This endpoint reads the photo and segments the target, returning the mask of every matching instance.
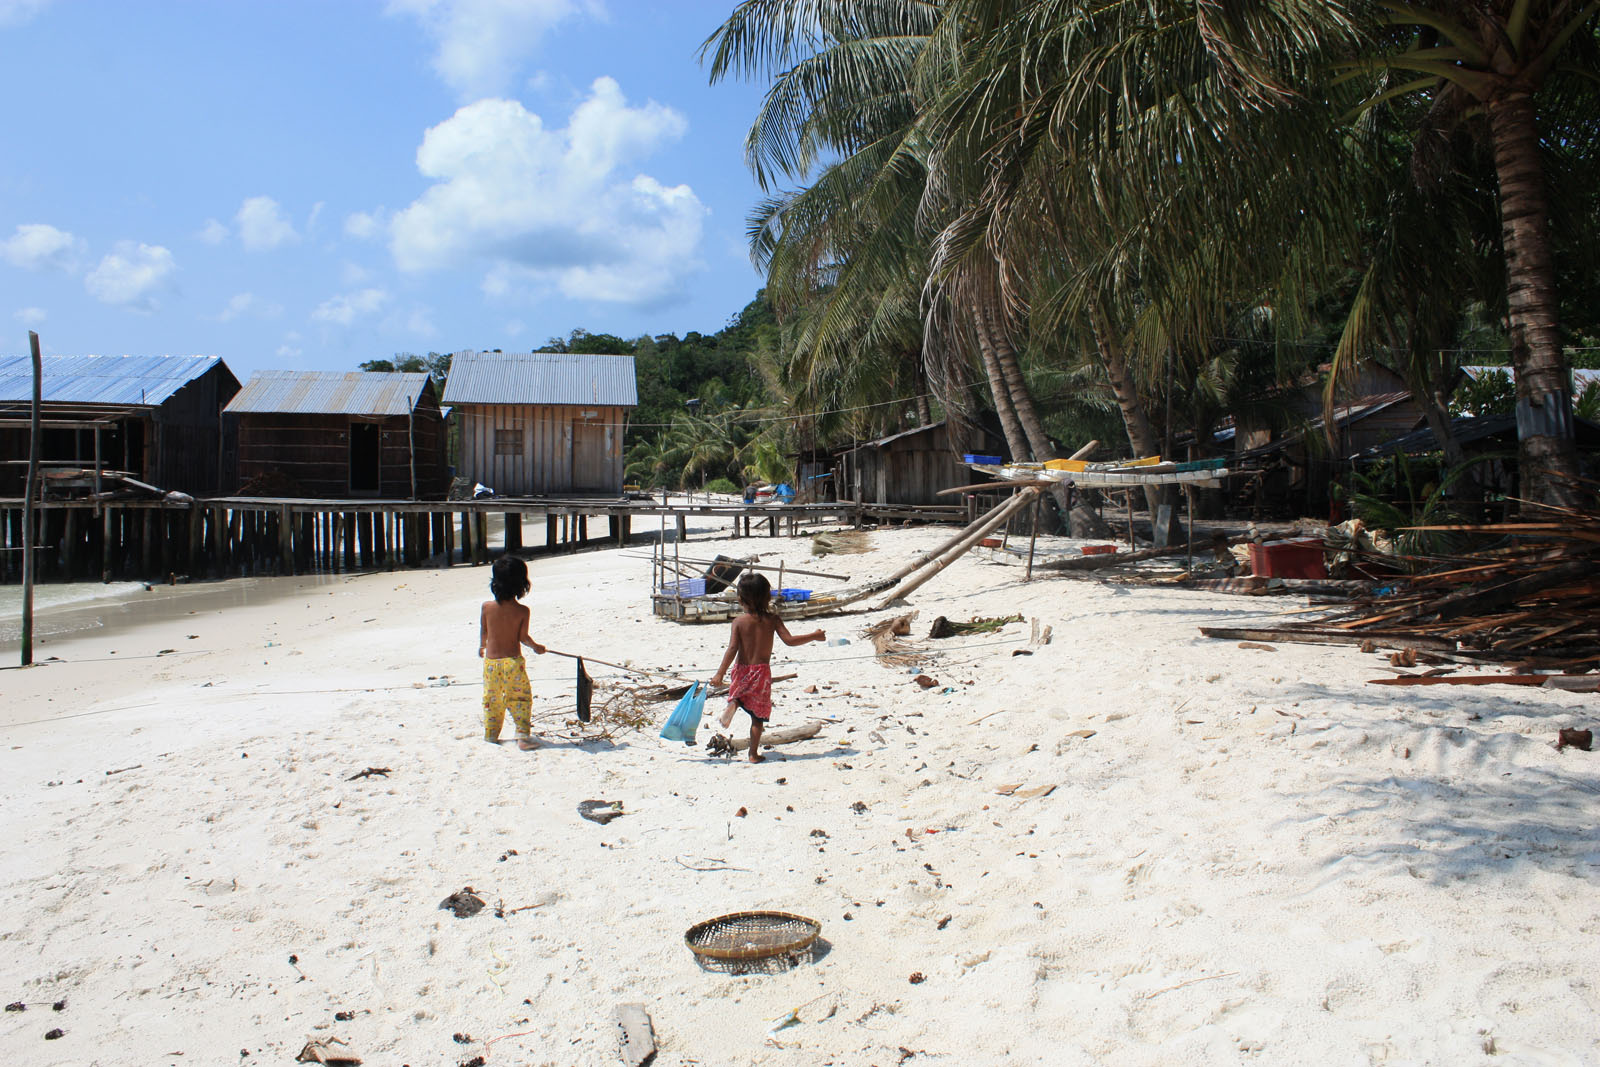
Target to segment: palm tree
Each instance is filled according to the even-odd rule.
[[[918,69],[928,35],[939,22],[940,5],[914,0],[746,0],[703,46],[713,82],[735,72],[774,80],[746,141],[747,164],[765,189],[781,178],[810,182],[804,188],[768,198],[752,217],[751,248],[780,304],[811,306],[797,349],[796,367],[823,381],[865,351],[910,352],[909,329],[933,319],[919,304],[926,275],[927,143],[919,128],[922,106]],[[959,417],[966,406],[956,385],[965,381],[949,356],[970,346],[928,345],[929,338],[971,340],[979,353],[1013,455],[1023,459],[1048,447],[1007,338],[997,328],[991,305],[961,304],[963,330],[922,335],[921,355],[948,414]],[[819,169],[819,161],[831,155],[839,159]],[[869,373],[861,381],[883,380]]]

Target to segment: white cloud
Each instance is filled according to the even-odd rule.
[[[316,225],[325,206],[325,201],[318,201],[313,206],[308,216],[305,226],[306,234],[314,233]]]
[[[381,309],[388,300],[389,294],[381,288],[369,288],[350,293],[337,295],[321,303],[310,315],[315,320],[348,326],[358,317],[372,314]]]
[[[15,311],[13,317],[19,322],[27,326],[36,326],[43,323],[47,317],[46,310],[36,307],[27,307]]]
[[[510,88],[521,65],[536,48],[545,33],[561,21],[581,12],[600,13],[600,4],[578,0],[391,0],[387,12],[415,17],[438,45],[432,66],[441,79],[467,100],[505,92]]]
[[[263,299],[250,292],[242,292],[232,296],[223,311],[216,316],[218,321],[225,322],[247,315],[259,318],[274,318],[282,313],[282,306]]]
[[[50,4],[53,0],[0,0],[0,26],[20,25],[30,20]]]
[[[177,266],[172,253],[164,247],[124,241],[118,243],[114,251],[104,256],[99,263],[85,278],[85,288],[93,296],[102,302],[147,312],[155,309],[154,293],[165,285]]]
[[[220,244],[230,236],[230,230],[225,225],[214,218],[208,218],[202,228],[197,234],[198,239],[205,243],[215,245]]]
[[[627,176],[623,166],[682,136],[688,124],[678,112],[654,102],[630,108],[615,80],[602,76],[572,114],[566,129],[552,130],[515,100],[483,100],[459,109],[454,116],[427,131],[417,154],[418,170],[436,182],[391,223],[391,251],[402,270],[424,270],[476,260],[489,264],[483,287],[490,295],[511,296],[521,289],[558,290],[569,297],[637,304],[655,303],[679,293],[696,261],[705,209],[688,185],[667,186],[647,175]]]
[[[371,272],[358,264],[346,260],[341,269],[341,278],[344,285],[353,287],[367,281],[371,276]]]
[[[301,355],[303,350],[300,345],[302,338],[298,332],[291,330],[285,334],[283,342],[276,350],[277,357],[286,360],[295,360]]]
[[[84,246],[83,242],[71,233],[43,223],[19,224],[13,236],[0,243],[0,258],[14,266],[29,270],[56,269],[67,271],[75,270]]]
[[[424,338],[432,338],[438,335],[438,331],[431,318],[431,311],[427,309],[415,309],[407,316],[404,326],[405,332],[413,336]]]
[[[267,195],[247,198],[242,204],[235,217],[241,243],[246,250],[253,251],[269,250],[290,242],[297,241],[299,237],[278,203]]]
[[[354,212],[346,216],[343,227],[346,235],[358,239],[369,239],[379,234],[382,227],[381,210],[377,213],[359,212]]]

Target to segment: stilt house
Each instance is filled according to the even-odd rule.
[[[42,358],[41,459],[47,468],[68,466],[120,472],[160,489],[207,496],[218,492],[222,411],[240,388],[239,381],[220,358],[212,356],[51,356]],[[32,367],[30,356],[0,357],[0,495],[21,496],[29,450]]]
[[[460,432],[459,474],[507,496],[564,494],[620,494],[623,482],[623,437],[629,411],[638,405],[633,356],[560,353],[511,353],[468,351],[454,354],[443,401],[452,407]]]
[[[323,499],[443,499],[448,488],[445,425],[434,385],[426,373],[378,372],[307,372],[268,370],[257,372],[226,408],[225,421],[231,456],[232,491],[265,496],[299,496]]]
[[[868,503],[926,505],[950,502],[937,495],[939,490],[966,485],[976,480],[961,459],[961,453],[1001,455],[1005,452],[999,439],[981,427],[972,427],[969,440],[952,443],[947,422],[939,421],[854,447],[841,453],[836,471],[839,497]]]

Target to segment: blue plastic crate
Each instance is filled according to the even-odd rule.
[[[704,578],[695,578],[666,583],[663,588],[663,592],[667,595],[682,597],[697,597],[706,595],[706,582]]]
[[[1002,457],[998,456],[975,454],[963,454],[963,462],[967,464],[996,465],[1002,464]]]
[[[790,588],[781,588],[776,591],[775,595],[785,601],[805,601],[809,599],[811,593],[810,589]]]

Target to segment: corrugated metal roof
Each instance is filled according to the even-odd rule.
[[[71,356],[53,355],[41,357],[42,399],[46,402],[124,406],[156,406],[166,402],[174,393],[221,362],[218,356]],[[30,356],[0,357],[0,402],[32,402],[32,366]]]
[[[638,404],[634,358],[630,355],[601,355],[558,353],[510,353],[467,351],[454,354],[442,403],[451,404],[544,404],[634,407]]]
[[[225,409],[228,413],[342,414],[351,415],[402,415],[413,411],[430,379],[426,373],[390,372],[307,372],[280,370],[264,370],[256,373]]]

